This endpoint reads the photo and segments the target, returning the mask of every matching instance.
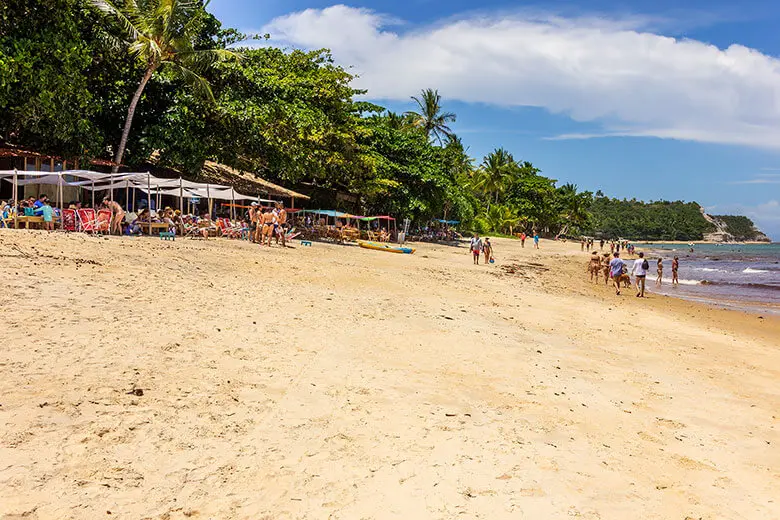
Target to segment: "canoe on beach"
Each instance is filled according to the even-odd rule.
[[[382,243],[365,241],[358,241],[358,245],[362,248],[377,250],[395,253],[412,254],[417,250],[414,248],[405,247]]]

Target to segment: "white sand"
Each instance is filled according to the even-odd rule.
[[[285,250],[219,240],[103,239],[11,230],[0,233],[2,344],[0,351],[0,518],[53,519],[73,518],[420,519],[480,518],[485,519],[780,519],[780,320],[718,310],[659,296],[642,301],[583,283],[586,258],[578,246],[544,243],[540,252],[498,239],[495,265],[474,267],[464,248],[421,245],[413,257],[324,244]],[[502,275],[502,264],[525,264],[522,276]],[[554,268],[544,272],[526,262]]]

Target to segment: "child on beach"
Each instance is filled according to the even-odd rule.
[[[44,229],[50,231],[54,231],[54,224],[53,220],[54,212],[47,198],[39,210],[44,220]]]

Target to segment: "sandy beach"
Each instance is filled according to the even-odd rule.
[[[399,255],[328,244],[268,249],[237,241],[157,240],[0,230],[2,330],[0,357],[0,519],[429,519],[780,519],[780,318],[719,309],[652,294],[645,301],[586,283],[587,256],[577,243],[542,242],[542,250],[521,249],[519,241],[494,239],[497,264],[473,266],[465,246],[419,245],[415,255]]]

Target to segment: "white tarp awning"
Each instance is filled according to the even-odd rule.
[[[135,172],[111,174],[86,170],[68,170],[60,172],[43,172],[0,170],[0,178],[9,182],[14,182],[15,176],[17,185],[40,184],[75,186],[89,190],[100,191],[115,189],[135,188],[147,193],[191,198],[196,197],[205,199],[228,200],[248,200],[260,202],[273,203],[278,201],[238,193],[230,186],[195,182],[177,178],[159,178],[147,173]]]

